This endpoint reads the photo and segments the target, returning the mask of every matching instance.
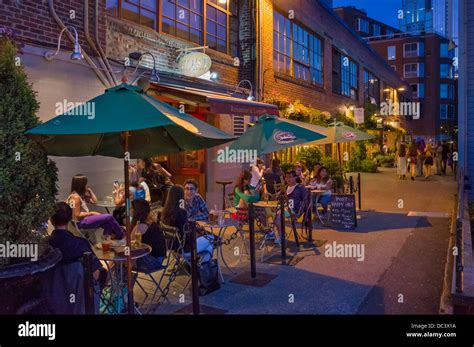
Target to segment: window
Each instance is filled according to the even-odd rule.
[[[452,68],[450,64],[440,64],[440,78],[452,78]]]
[[[454,98],[454,86],[450,84],[440,84],[440,98],[444,99],[448,99],[453,100]]]
[[[390,29],[387,28],[386,31],[386,35],[388,39],[389,37],[389,39],[394,37],[394,31]]]
[[[322,44],[321,40],[298,25],[289,21],[286,17],[275,11],[274,14],[274,70],[314,84],[323,84],[323,61]]]
[[[380,83],[378,77],[366,70],[364,70],[364,99],[369,102],[373,104],[379,104],[380,100]]]
[[[207,45],[211,48],[223,52],[227,52],[227,17],[226,13],[218,8],[208,4],[206,9],[207,13],[206,32],[207,30]]]
[[[154,0],[121,0],[121,17],[127,20],[155,29],[157,28],[156,22],[157,14],[157,2]],[[112,1],[108,1],[107,4],[114,2]]]
[[[440,46],[440,57],[443,58],[453,58],[454,56],[454,50],[449,50],[449,44],[447,43],[441,43]]]
[[[352,98],[353,99],[357,99],[358,95],[358,68],[357,64],[348,57],[343,55],[338,52],[333,52],[333,92],[335,93],[344,95]]]
[[[395,60],[396,58],[396,46],[388,46],[387,49],[387,54],[388,60]]]
[[[381,26],[377,24],[374,23],[373,26],[373,36],[380,36],[381,34]]]
[[[291,75],[291,25],[290,20],[286,17],[277,12],[274,12],[274,69],[279,72]]]
[[[106,0],[106,11],[107,15],[116,16],[117,16],[118,12],[118,1],[120,0]]]
[[[397,70],[396,65],[391,65],[391,67],[395,72]]]
[[[162,3],[163,8],[162,19],[162,28],[163,32],[167,33],[198,44],[203,44],[202,20],[203,16],[203,4],[202,0],[164,0]]]
[[[404,44],[404,57],[419,57],[424,56],[424,43],[420,42],[416,42],[414,43],[410,43]]]
[[[414,98],[424,98],[424,83],[419,83],[417,84],[412,84],[411,86],[412,94]]]
[[[454,119],[454,105],[442,104],[440,106],[440,119],[444,119],[445,120],[450,119]]]
[[[365,33],[369,33],[369,22],[366,20],[361,18],[357,18],[356,21],[357,27],[357,31]]]
[[[404,64],[404,76],[405,78],[416,77],[424,77],[424,63],[413,63],[411,64]]]

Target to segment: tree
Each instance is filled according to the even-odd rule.
[[[36,99],[36,93],[28,82],[26,74],[17,57],[17,46],[7,37],[0,37],[0,182],[0,243],[37,243],[42,242],[46,223],[53,210],[57,188],[57,169],[55,163],[48,159],[47,155],[40,145],[25,136],[25,131],[39,124],[39,120],[36,114],[39,108],[39,104]],[[3,264],[7,263],[6,259],[0,259]]]

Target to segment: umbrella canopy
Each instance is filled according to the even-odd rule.
[[[238,150],[256,150],[257,155],[261,155],[282,150],[286,148],[321,139],[326,138],[327,129],[323,127],[297,121],[281,118],[271,115],[266,115],[259,118],[255,125],[246,131],[242,136],[232,143],[229,149]]]
[[[28,131],[27,134],[42,145],[50,155],[74,157],[98,155],[120,158],[124,158],[122,133],[127,130],[129,134],[129,152],[131,158],[150,157],[175,152],[213,147],[236,138],[204,122],[178,110],[167,104],[147,95],[141,88],[125,84],[108,89],[101,95]]]
[[[329,125],[327,129],[327,137],[310,143],[309,145],[320,145],[324,144],[337,143],[359,141],[366,140],[374,138],[374,136],[359,130],[346,125],[340,122],[336,122]]]

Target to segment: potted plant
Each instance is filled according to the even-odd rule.
[[[57,191],[57,168],[38,144],[27,138],[24,133],[28,129],[40,124],[36,114],[39,108],[35,93],[28,81],[20,61],[17,57],[18,49],[11,37],[0,36],[0,169],[0,294],[0,314],[11,314],[27,312],[40,301],[40,280],[45,271],[53,267],[61,258],[60,252],[49,247],[45,239],[48,218],[52,213]]]

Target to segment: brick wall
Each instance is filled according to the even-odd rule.
[[[53,18],[49,10],[48,1],[36,0],[22,0],[18,1],[8,0],[0,0],[1,4],[0,9],[0,25],[8,27],[13,29],[15,36],[20,42],[45,46],[55,47],[57,45],[59,33],[61,29]],[[84,8],[84,0],[54,0],[54,8],[58,16],[65,25],[74,25],[78,31],[81,47],[90,53],[90,50],[85,40],[83,28]],[[105,0],[99,0],[99,40],[105,48]],[[90,31],[92,37],[93,35],[93,23],[94,0],[89,0],[89,13]],[[62,40],[62,49],[72,50],[72,44],[64,33]],[[70,19],[70,11],[74,11],[75,19]]]
[[[405,84],[399,78],[381,58],[363,44],[359,38],[354,35],[340,23],[337,17],[330,15],[317,1],[303,0],[296,2],[291,2],[280,0],[263,0],[262,5],[263,17],[261,25],[264,45],[263,50],[264,65],[263,71],[268,70],[264,77],[264,94],[267,96],[273,92],[293,99],[298,99],[305,104],[332,113],[345,111],[345,106],[351,104],[362,105],[364,88],[363,81],[363,68],[366,67],[380,78],[395,87]],[[285,75],[273,73],[273,13],[274,7],[284,14],[293,9],[294,21],[316,34],[322,39],[324,52],[324,81],[322,87],[312,85]],[[359,67],[359,89],[358,100],[355,101],[348,97],[332,93],[332,50],[333,46],[341,50],[357,63]]]

